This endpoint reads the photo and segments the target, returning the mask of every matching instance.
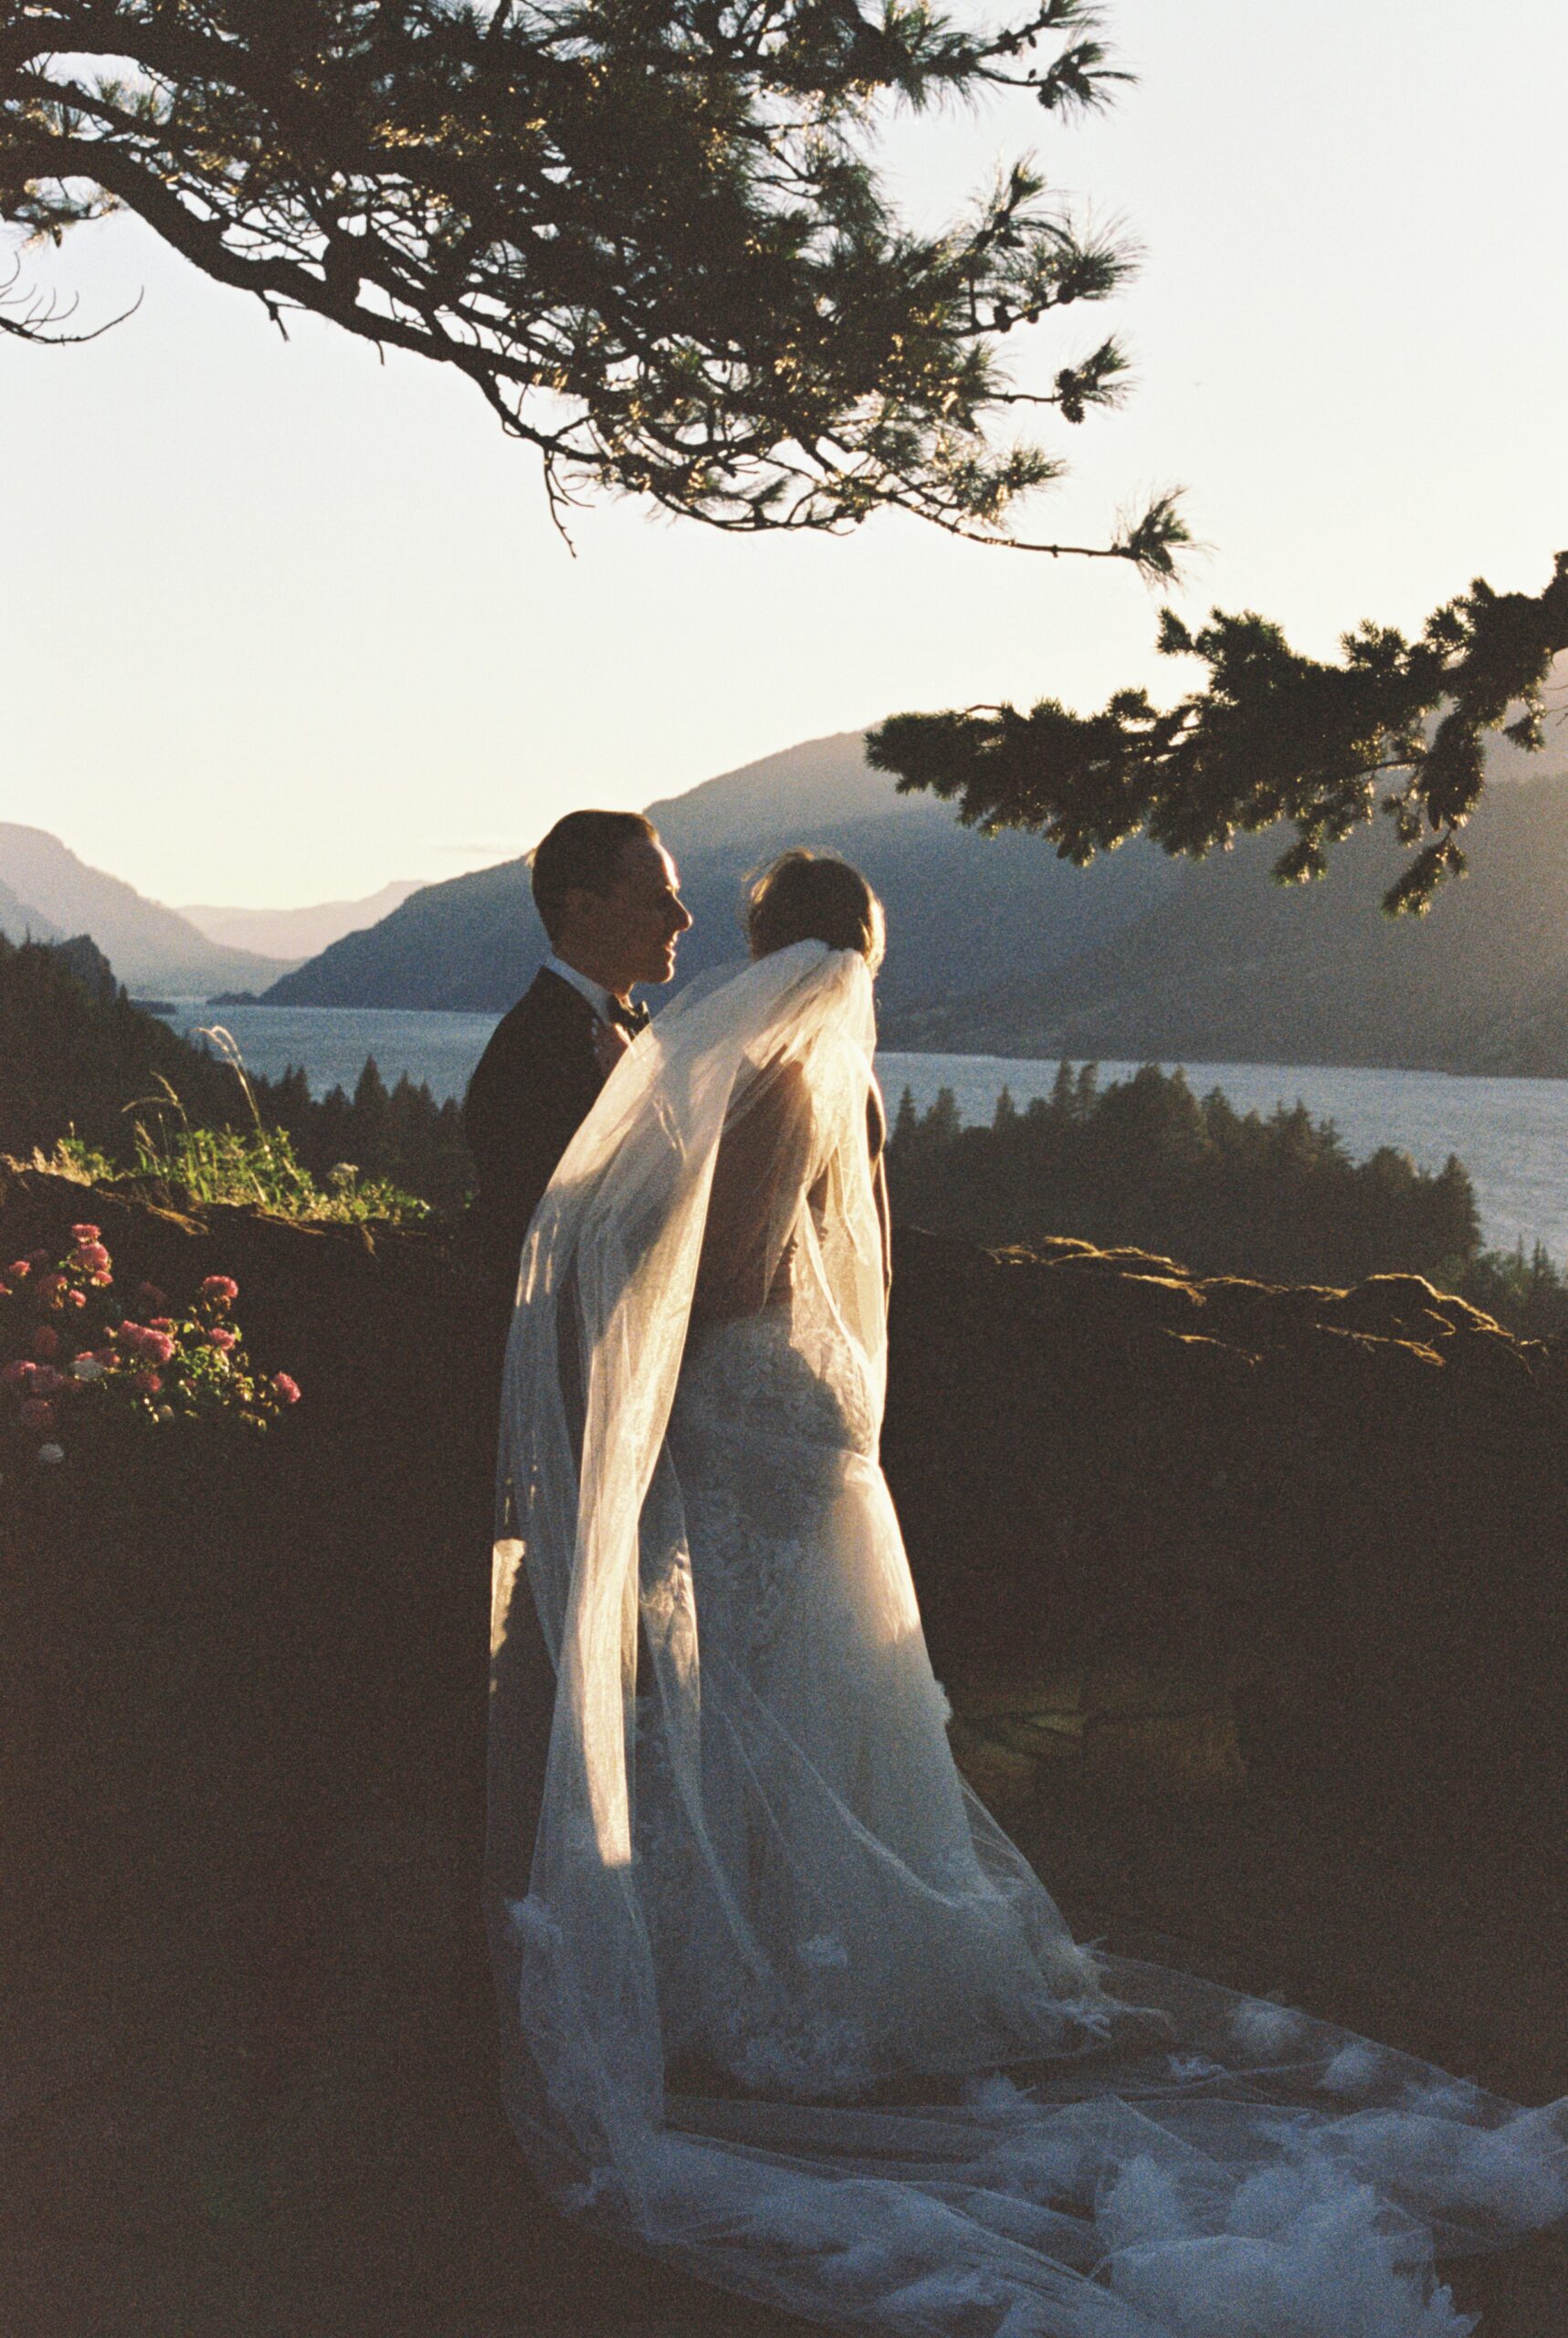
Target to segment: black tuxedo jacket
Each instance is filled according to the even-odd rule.
[[[477,1191],[471,1213],[471,1237],[482,1271],[505,1277],[509,1307],[521,1248],[535,1208],[571,1139],[588,1113],[604,1082],[593,1048],[596,1018],[588,1001],[572,985],[542,967],[529,990],[499,1024],[474,1071],[464,1103],[464,1128],[476,1169]]]
[[[482,1411],[494,1422],[521,1248],[531,1216],[567,1145],[587,1115],[604,1082],[593,1048],[596,1017],[588,1001],[568,982],[542,967],[529,990],[498,1025],[472,1076],[464,1104],[464,1127],[476,1169],[477,1191],[465,1231],[470,1269],[479,1280],[480,1322],[475,1354],[483,1375]],[[526,2052],[518,2025],[516,1952],[509,1905],[526,1892],[544,1778],[554,1699],[554,1676],[524,1571],[520,1570],[492,1671],[508,1691],[496,1709],[507,1714],[504,1731],[492,1721],[490,1737],[492,1844],[488,1859],[487,1907],[497,1973],[500,2019],[510,2043],[504,2067],[515,2071]]]

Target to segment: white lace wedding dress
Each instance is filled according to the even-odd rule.
[[[1501,2244],[1568,2212],[1568,2105],[1531,2112],[1288,2008],[1076,1945],[1044,1886],[955,1773],[895,1516],[875,1457],[882,1401],[884,1289],[865,1135],[872,1036],[869,977],[858,958],[803,943],[680,997],[631,1048],[567,1155],[530,1232],[503,1404],[505,1513],[496,1557],[489,1897],[512,2120],[557,2203],[732,2288],[827,2323],[934,2338],[1454,2338],[1470,2327],[1434,2274],[1435,2255]],[[538,1836],[517,1772],[527,1668],[511,1664],[521,1599],[535,1604],[557,1681]]]

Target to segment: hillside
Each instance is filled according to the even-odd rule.
[[[1172,893],[1127,928],[1068,965],[980,999],[953,998],[918,1019],[921,1046],[1076,1058],[1325,1062],[1507,1074],[1568,1075],[1568,774],[1497,787],[1485,800],[1466,840],[1473,872],[1466,882],[1442,890],[1426,919],[1389,921],[1378,904],[1399,858],[1384,823],[1336,851],[1325,881],[1287,890],[1268,881],[1278,838],[1244,838],[1232,852],[1182,869]]]
[[[300,961],[316,954],[343,936],[378,922],[420,888],[420,880],[393,880],[368,896],[347,901],[331,901],[289,909],[250,909],[205,904],[181,906],[176,912],[196,927],[210,942],[284,960]]]
[[[132,1136],[127,1105],[157,1093],[166,1080],[196,1122],[214,1122],[243,1102],[227,1069],[125,999],[108,961],[89,938],[80,935],[63,944],[17,947],[0,938],[0,1152],[26,1158],[37,1146],[47,1150],[70,1131],[92,1145],[122,1156]]]
[[[262,989],[286,968],[288,961],[215,943],[179,913],[142,896],[130,885],[86,864],[49,832],[25,825],[0,822],[0,881],[50,929],[46,934],[34,926],[36,938],[51,938],[56,933],[88,933],[112,963],[118,978],[134,992],[200,995],[220,989]]]
[[[1315,1062],[1568,1076],[1568,772],[1503,779],[1486,797],[1468,837],[1473,876],[1443,890],[1425,920],[1390,922],[1379,907],[1400,855],[1383,820],[1334,853],[1327,879],[1285,890],[1268,881],[1280,837],[1248,837],[1202,865],[1173,862],[1141,842],[1078,871],[1032,837],[982,837],[958,827],[947,807],[926,796],[903,797],[862,763],[858,732],[799,746],[648,807],[677,858],[696,924],[680,949],[681,980],[737,952],[736,908],[744,872],[791,840],[844,853],[866,869],[889,905],[890,945],[879,991],[883,1043],[891,1048],[1083,1058]],[[521,859],[420,890],[370,931],[348,936],[276,984],[267,996],[276,1003],[500,1011],[524,989],[544,948]]]
[[[790,842],[845,853],[865,869],[888,903],[891,943],[879,990],[889,1012],[1036,975],[1131,922],[1171,889],[1175,878],[1163,857],[1146,847],[1128,850],[1084,873],[1069,869],[1028,837],[984,838],[959,827],[947,808],[926,797],[899,797],[891,780],[865,767],[858,732],[807,742],[647,807],[676,858],[695,922],[679,953],[682,981],[740,951],[737,910],[744,873]],[[527,986],[545,945],[529,896],[527,866],[520,859],[422,889],[370,932],[349,936],[271,987],[270,1003],[501,1011]]]
[[[52,942],[61,938],[59,928],[20,898],[11,886],[0,880],[0,935],[16,944],[30,940]]]

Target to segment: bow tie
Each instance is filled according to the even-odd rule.
[[[608,1019],[635,1036],[647,1026],[650,1016],[648,1008],[640,1002],[634,1002],[624,1007],[613,996],[608,1002]]]

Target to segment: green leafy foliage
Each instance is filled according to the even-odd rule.
[[[1435,612],[1414,641],[1391,627],[1364,624],[1343,637],[1339,664],[1319,662],[1291,649],[1279,627],[1255,614],[1215,614],[1195,635],[1167,610],[1159,640],[1165,655],[1198,658],[1209,670],[1205,686],[1162,711],[1142,689],[1119,690],[1100,713],[1083,717],[1047,698],[1025,715],[1008,704],[890,718],[868,734],[868,760],[910,788],[955,801],[961,820],[988,832],[1017,827],[1042,835],[1062,858],[1082,865],[1143,831],[1170,853],[1200,858],[1242,834],[1292,824],[1297,840],[1274,863],[1276,880],[1294,884],[1325,874],[1329,850],[1383,811],[1410,855],[1384,897],[1391,914],[1423,913],[1439,884],[1467,869],[1459,837],[1483,792],[1485,736],[1500,729],[1517,746],[1542,745],[1546,685],[1554,657],[1568,647],[1568,552],[1540,595],[1497,594],[1483,581]]]
[[[894,1209],[901,1218],[994,1247],[1069,1235],[1103,1247],[1131,1246],[1174,1258],[1198,1272],[1247,1274],[1281,1282],[1351,1283],[1373,1273],[1407,1270],[1453,1281],[1478,1253],[1479,1229],[1471,1182],[1456,1158],[1436,1175],[1417,1170],[1406,1156],[1387,1147],[1353,1164],[1331,1123],[1315,1122],[1303,1106],[1239,1115],[1220,1090],[1198,1099],[1183,1074],[1150,1067],[1101,1089],[1095,1065],[1061,1065],[1051,1096],[1017,1110],[1005,1090],[991,1126],[963,1126],[950,1090],[921,1116],[906,1092],[896,1118],[887,1156]]]
[[[1015,21],[974,30],[910,0],[0,0],[0,218],[51,237],[123,205],[215,280],[252,290],[279,320],[304,310],[374,342],[433,358],[468,377],[510,432],[538,451],[553,509],[604,486],[731,530],[838,529],[895,506],[960,533],[1003,539],[1013,502],[1059,474],[1059,458],[996,429],[1014,405],[1045,405],[1070,424],[1118,397],[1126,367],[1113,341],[1066,363],[1040,397],[1012,389],[997,353],[1007,333],[1117,289],[1127,256],[1048,198],[1036,168],[1021,163],[945,229],[917,234],[899,216],[873,157],[879,112],[1023,86],[1051,113],[1100,105],[1117,81],[1084,0],[1044,0]],[[1165,574],[1186,532],[1166,497],[1107,543],[1079,548]],[[23,305],[9,330],[50,336],[58,321]]]

